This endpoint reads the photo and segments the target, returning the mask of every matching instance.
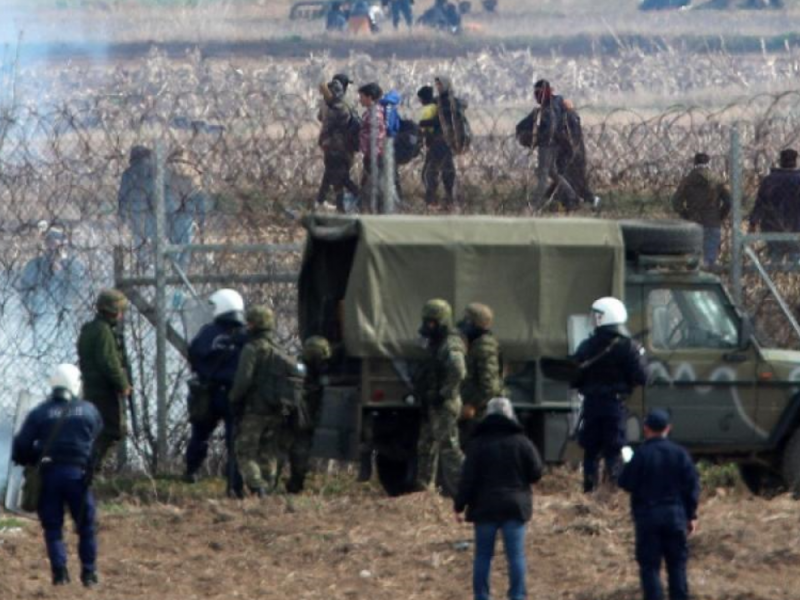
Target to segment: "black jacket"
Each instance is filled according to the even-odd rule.
[[[466,517],[469,522],[503,522],[511,520],[528,521],[532,515],[532,498],[531,485],[542,477],[542,462],[535,447],[525,435],[522,428],[518,423],[500,415],[489,415],[478,424],[468,448],[463,468],[458,492],[455,499],[455,509],[458,513],[467,510]]]
[[[688,520],[696,520],[700,489],[699,478],[691,457],[684,448],[664,438],[653,438],[648,440],[637,449],[630,463],[625,466],[619,479],[619,486],[631,494],[631,506],[635,519],[646,519],[650,510],[673,506],[682,506]]]
[[[759,225],[762,232],[793,232],[800,231],[800,171],[793,169],[774,168],[766,178],[760,184],[756,201],[750,217],[750,228]]]

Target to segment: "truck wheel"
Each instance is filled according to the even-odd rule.
[[[379,481],[387,494],[392,497],[399,496],[408,493],[412,490],[416,473],[416,467],[414,459],[401,459],[391,458],[379,452],[376,455],[376,467]]]
[[[752,494],[762,496],[771,496],[777,493],[782,486],[781,478],[772,470],[763,465],[753,464],[739,464],[738,467],[742,481]]]
[[[796,492],[800,487],[800,429],[794,431],[784,449],[781,464],[781,475],[785,486],[789,491]]]
[[[699,225],[679,220],[661,220],[657,221],[641,220],[622,220],[620,223],[626,252],[635,254],[658,255],[694,254],[700,252],[702,247],[703,231]]]

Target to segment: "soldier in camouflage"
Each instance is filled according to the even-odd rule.
[[[98,471],[111,448],[127,435],[126,402],[132,391],[129,365],[120,324],[128,302],[121,292],[111,289],[102,291],[99,295],[96,304],[97,315],[91,322],[84,324],[80,332],[77,344],[79,364],[83,377],[83,394],[85,399],[96,406],[103,420],[103,428],[95,443],[95,467]]]
[[[236,454],[244,480],[251,492],[263,498],[277,487],[279,459],[288,445],[289,422],[295,407],[295,391],[299,384],[297,364],[278,345],[273,336],[274,316],[271,310],[264,306],[256,306],[248,310],[246,318],[250,338],[243,348],[229,398],[233,413],[240,419],[235,444]]]
[[[458,328],[467,341],[468,349],[466,360],[467,374],[461,388],[461,394],[464,405],[462,411],[462,444],[468,439],[474,426],[485,415],[487,403],[493,398],[503,396],[503,385],[501,373],[499,343],[490,330],[493,322],[493,312],[490,307],[479,303],[471,303],[466,308],[464,316],[458,324]]]
[[[423,413],[418,444],[418,469],[415,490],[429,489],[435,479],[437,460],[441,462],[443,489],[449,495],[453,495],[457,488],[463,457],[459,444],[458,421],[462,406],[460,394],[461,385],[466,375],[465,355],[466,351],[463,340],[453,329],[451,306],[445,300],[435,299],[425,303],[422,313],[422,326],[419,332],[425,341],[430,354],[423,371],[421,379],[417,381],[417,394],[422,403]]]
[[[303,390],[302,404],[295,413],[292,423],[292,439],[289,453],[290,467],[290,478],[287,484],[287,492],[294,494],[303,490],[306,477],[309,470],[314,433],[320,421],[324,391],[328,378],[328,362],[332,355],[330,344],[323,336],[312,336],[305,341],[303,348],[303,359],[306,369]]]

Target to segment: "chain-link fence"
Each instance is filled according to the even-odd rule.
[[[0,387],[0,421],[12,414],[20,389],[43,394],[47,370],[60,361],[75,361],[75,343],[81,324],[91,317],[93,300],[99,290],[115,283],[113,247],[123,246],[125,268],[141,275],[151,274],[152,255],[144,242],[152,235],[146,209],[137,217],[120,210],[118,192],[134,146],[164,147],[168,173],[180,173],[186,194],[173,193],[169,230],[171,242],[290,243],[302,238],[296,217],[311,207],[322,175],[322,156],[316,146],[318,101],[313,93],[281,94],[235,72],[211,75],[199,62],[182,73],[187,86],[169,85],[156,60],[135,88],[47,105],[20,105],[3,108],[0,118],[0,228],[5,251],[0,259]],[[743,197],[754,198],[760,179],[776,161],[780,150],[796,143],[800,128],[800,93],[761,95],[714,112],[679,107],[652,117],[618,109],[583,120],[590,186],[604,199],[602,215],[633,216],[646,212],[667,213],[671,196],[690,165],[693,153],[702,150],[710,155],[710,168],[723,179],[731,178],[730,131],[735,122],[740,130]],[[474,136],[471,151],[457,158],[458,195],[463,213],[527,214],[534,185],[534,154],[519,146],[514,136],[515,124],[528,113],[524,108],[496,108],[478,102],[467,110]],[[132,311],[126,323],[142,431],[131,444],[140,465],[153,466],[157,425],[154,404],[154,329],[138,311]],[[209,275],[196,292],[202,298],[236,272],[291,274],[299,269],[299,252],[269,254],[224,252],[186,254],[177,260],[192,273]],[[177,352],[169,350],[169,457],[179,459],[186,441],[185,397],[186,363]],[[292,283],[255,284],[242,280],[240,288],[249,302],[266,302],[276,308],[282,339],[294,343],[296,291]],[[404,199],[397,209],[404,212],[424,211],[419,159],[399,169]],[[181,309],[190,292],[176,284],[168,296],[168,321],[181,332]],[[780,275],[778,284],[793,303],[798,296],[793,278]],[[756,312],[769,304],[758,300],[761,287],[748,288],[745,299]],[[399,90],[407,97],[415,97],[412,81],[404,81]],[[729,231],[723,227],[723,253],[728,252]],[[417,110],[408,103],[400,109],[409,117]],[[144,289],[144,299],[153,302],[152,290]]]

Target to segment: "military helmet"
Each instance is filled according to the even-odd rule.
[[[494,316],[492,309],[488,306],[481,303],[470,303],[465,310],[465,316],[478,327],[487,330],[492,326]]]
[[[312,336],[307,339],[303,346],[303,359],[307,362],[324,361],[330,359],[332,354],[330,345],[327,339],[321,336]]]
[[[99,312],[115,315],[123,311],[127,308],[127,300],[123,293],[115,289],[108,289],[100,292],[96,302],[96,307]]]
[[[247,324],[251,326],[256,330],[270,330],[274,328],[275,322],[273,311],[268,307],[264,305],[257,305],[248,309],[246,315]]]
[[[426,302],[422,311],[422,317],[423,321],[435,321],[441,326],[449,327],[452,326],[452,309],[450,305],[446,300],[440,299],[433,299]]]

